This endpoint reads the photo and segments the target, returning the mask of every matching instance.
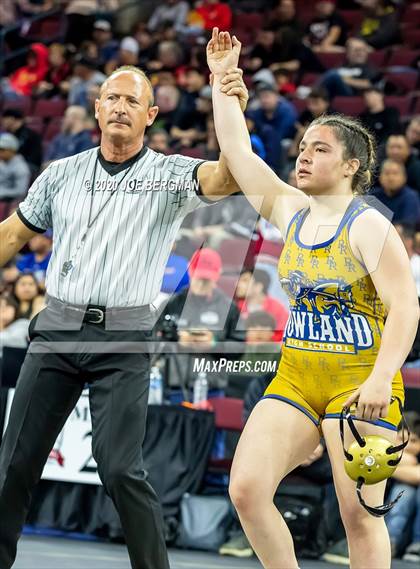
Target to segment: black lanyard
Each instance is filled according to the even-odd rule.
[[[68,260],[63,263],[60,275],[66,277],[74,267],[73,260],[77,253],[84,244],[88,234],[100,215],[116,192],[131,170],[136,161],[128,167],[126,172],[120,181],[116,184],[116,188],[112,189],[108,198],[96,214],[93,219],[91,219],[94,197],[96,177],[97,168],[99,160],[97,156],[95,163],[93,175],[90,204],[89,205],[89,209],[88,222],[84,233],[77,248]]]

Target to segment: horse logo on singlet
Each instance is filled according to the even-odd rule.
[[[351,286],[342,281],[328,279],[312,282],[302,271],[291,271],[286,278],[281,278],[281,283],[291,301],[291,312],[286,330],[285,339],[286,344],[303,349],[322,351],[350,351],[354,354],[357,349],[365,348],[371,345],[372,339],[370,327],[364,316],[353,313],[354,301]]]

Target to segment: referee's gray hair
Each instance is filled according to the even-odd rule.
[[[102,85],[100,91],[101,95],[105,86],[109,80],[115,75],[121,72],[130,72],[135,74],[141,77],[146,83],[148,85],[150,94],[149,99],[149,105],[150,107],[154,105],[154,94],[153,87],[149,79],[144,71],[137,67],[133,65],[125,65],[119,67],[112,72],[107,78]]]

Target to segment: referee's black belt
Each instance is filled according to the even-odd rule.
[[[108,307],[88,304],[87,306],[67,303],[48,295],[47,300],[47,307],[52,310],[60,312],[65,317],[74,318],[84,323],[94,324],[104,326],[106,321],[118,323],[128,322],[149,320],[152,315],[152,311],[150,305],[146,305],[133,307]]]

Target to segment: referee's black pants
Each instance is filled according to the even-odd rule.
[[[7,428],[0,451],[0,569],[9,569],[15,561],[17,544],[29,507],[33,489],[39,480],[51,449],[67,418],[77,402],[86,382],[90,384],[90,402],[92,422],[92,449],[104,487],[118,509],[132,566],[136,569],[168,569],[169,565],[165,544],[161,509],[155,492],[147,481],[147,474],[143,467],[141,446],[144,437],[149,387],[149,355],[145,353],[127,353],[126,349],[115,348],[114,343],[129,342],[133,343],[145,340],[147,334],[142,330],[111,331],[94,324],[84,323],[79,331],[37,330],[34,318],[30,326],[31,343],[18,380]],[[50,312],[48,307],[38,315],[44,320],[63,321],[63,316]],[[61,342],[71,343],[78,347],[71,353],[57,353],[57,344]],[[40,342],[47,347],[45,353],[39,353]],[[107,341],[114,351],[102,348]],[[94,353],[95,345],[99,346],[101,353]]]

